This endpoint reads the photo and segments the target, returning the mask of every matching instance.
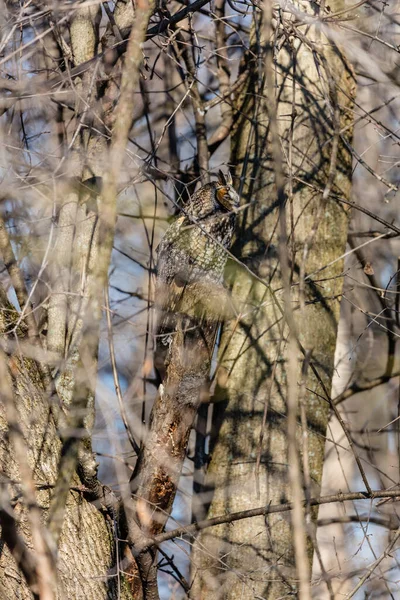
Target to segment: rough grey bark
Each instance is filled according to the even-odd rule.
[[[236,117],[232,142],[232,159],[244,201],[252,203],[243,216],[238,232],[235,253],[258,278],[234,264],[230,273],[234,301],[240,306],[240,316],[225,326],[220,346],[218,384],[214,400],[214,442],[205,488],[212,491],[209,517],[291,499],[287,440],[288,346],[289,328],[281,312],[284,301],[282,270],[283,244],[288,255],[290,274],[290,303],[294,319],[291,329],[297,329],[298,340],[310,358],[318,377],[311,370],[299,392],[307,425],[308,449],[302,463],[307,465],[305,477],[309,495],[318,495],[322,471],[325,433],[330,408],[323,387],[330,389],[339,314],[342,261],[338,260],[345,248],[348,220],[346,210],[336,198],[350,194],[351,159],[338,134],[340,129],[347,140],[351,135],[351,100],[355,87],[351,71],[341,50],[313,27],[304,31],[304,38],[281,39],[279,30],[268,36],[268,24],[257,15],[253,23],[252,45],[241,70],[248,69],[247,86],[235,100],[234,113]],[[193,598],[234,600],[258,597],[275,599],[298,593],[292,534],[293,525],[287,516],[271,515],[219,526],[200,533],[193,557]],[[286,240],[281,232],[282,204],[276,189],[279,169],[286,175]],[[279,40],[274,49],[274,74],[265,73],[265,33],[267,44]],[[279,133],[283,164],[277,164],[273,132],[274,124]],[[297,381],[300,385],[303,359],[299,350]],[[298,446],[304,448],[304,434],[298,424]],[[274,114],[272,96],[276,99],[277,122],[271,124]],[[301,8],[313,14],[311,4]],[[318,270],[336,260],[318,275]],[[313,553],[309,546],[309,561]]]
[[[114,551],[113,532],[108,524],[104,514],[86,500],[79,491],[71,491],[67,500],[66,513],[60,541],[58,557],[59,597],[89,598],[94,600],[100,597],[115,597],[112,580],[107,581],[105,575],[114,563]],[[19,424],[26,449],[27,466],[35,484],[37,505],[46,515],[52,496],[52,488],[57,478],[61,447],[52,410],[35,361],[27,358],[21,358],[19,352],[12,352],[10,347],[6,364]],[[19,531],[24,537],[28,548],[32,547],[32,532],[29,525],[29,517],[21,492],[21,467],[8,433],[10,424],[6,410],[5,379],[2,379],[1,410],[1,442],[0,461],[3,481],[9,481],[8,493],[14,513],[19,518]],[[0,580],[7,593],[7,598],[33,598],[6,546],[2,550],[0,569]],[[2,294],[2,315],[1,334],[17,321],[19,315]],[[22,344],[26,338],[23,329],[18,329],[18,340]],[[76,476],[72,484],[78,489],[82,485]]]

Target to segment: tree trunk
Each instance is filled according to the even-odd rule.
[[[296,435],[302,463],[300,475],[307,497],[319,495],[329,403],[324,390],[330,389],[340,306],[342,259],[347,237],[348,215],[338,199],[350,197],[351,159],[342,138],[351,138],[351,107],[355,86],[351,71],[340,49],[324,35],[326,26],[299,26],[297,38],[282,37],[282,30],[269,32],[268,6],[263,16],[258,15],[253,22],[252,44],[240,70],[248,70],[247,86],[234,101],[235,124],[232,140],[232,159],[242,191],[243,203],[252,203],[243,213],[234,252],[248,269],[232,264],[227,276],[232,282],[233,299],[240,308],[240,316],[225,325],[219,349],[219,364],[213,414],[214,427],[211,460],[206,478],[206,489],[213,492],[208,517],[294,499],[296,490],[293,469],[296,465],[289,461],[288,400],[291,377],[306,427],[302,429],[298,415]],[[279,514],[238,521],[206,530],[199,535],[193,558],[193,598],[240,600],[257,598],[276,599],[298,592],[293,530],[303,525]],[[312,563],[312,544],[304,539],[304,549],[308,545],[306,568]],[[312,4],[301,6],[313,15]],[[342,7],[339,1],[331,7],[333,12]]]

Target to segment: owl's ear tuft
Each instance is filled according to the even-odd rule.
[[[218,175],[218,184],[222,186],[228,186],[233,184],[232,173],[228,170],[226,175],[221,171],[223,170],[219,170]]]
[[[228,185],[226,178],[224,174],[221,170],[219,170],[218,175],[218,184],[222,186],[224,186]]]

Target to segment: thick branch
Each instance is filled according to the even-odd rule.
[[[150,429],[138,460],[132,483],[132,489],[138,498],[136,506],[136,519],[139,523],[143,532],[142,540],[134,539],[135,552],[152,536],[162,531],[170,514],[175,496],[186,452],[189,436],[197,410],[202,400],[208,393],[208,377],[218,322],[217,318],[208,316],[207,320],[195,316],[199,305],[204,305],[199,296],[199,286],[194,284],[187,287],[177,315],[177,326],[173,336],[168,353],[166,378],[161,386],[150,417]],[[150,552],[139,558],[146,597],[153,598],[157,585],[156,556]],[[190,318],[190,326],[186,325]]]

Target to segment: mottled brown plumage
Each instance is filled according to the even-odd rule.
[[[230,173],[226,177],[220,170],[218,181],[210,183],[199,189],[185,206],[183,213],[167,230],[158,247],[157,275],[155,297],[156,315],[155,340],[155,366],[162,380],[165,374],[165,366],[169,346],[179,318],[185,320],[185,329],[189,330],[194,328],[200,319],[193,319],[193,314],[189,315],[183,308],[185,293],[196,284],[196,290],[202,289],[202,294],[213,296],[217,287],[221,286],[227,255],[225,250],[230,246],[235,225],[236,211],[239,206],[239,196],[233,187]],[[205,306],[206,302],[198,301]]]

